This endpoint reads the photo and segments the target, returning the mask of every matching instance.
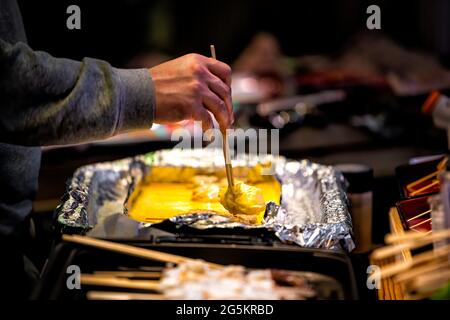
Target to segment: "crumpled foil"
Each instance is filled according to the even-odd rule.
[[[321,165],[305,160],[300,161],[290,160],[283,157],[270,155],[262,156],[243,154],[233,159],[233,166],[253,166],[260,162],[270,161],[273,165],[273,169],[282,186],[281,204],[268,203],[263,225],[251,226],[233,221],[226,217],[206,213],[181,215],[170,219],[175,224],[188,226],[195,229],[226,228],[241,228],[245,229],[264,228],[273,232],[282,242],[295,243],[303,247],[352,250],[355,246],[353,241],[351,216],[348,210],[346,194],[344,190],[345,181],[342,175],[329,166]],[[142,156],[116,161],[85,166],[76,171],[61,204],[57,209],[58,221],[63,229],[77,230],[86,233],[97,225],[107,223],[109,217],[119,214],[127,214],[126,208],[128,197],[140,181],[150,172],[152,166],[178,166],[202,168],[223,168],[223,159],[222,150],[202,149],[184,150],[183,149],[162,150]],[[148,228],[149,224],[139,223],[136,228]]]

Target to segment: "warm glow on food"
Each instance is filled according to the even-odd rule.
[[[274,176],[261,175],[261,167],[256,166],[252,168],[237,167],[234,171],[235,178],[234,196],[226,195],[227,186],[224,179],[225,173],[224,169],[211,170],[191,168],[161,167],[154,167],[144,181],[136,187],[129,201],[129,214],[133,219],[144,222],[155,223],[179,215],[194,213],[213,213],[226,216],[231,216],[238,221],[250,224],[260,224],[264,216],[265,206],[270,201],[280,204],[281,186]]]

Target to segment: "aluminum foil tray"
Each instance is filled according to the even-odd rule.
[[[246,154],[237,157],[233,161],[233,166],[252,166],[259,162],[271,161],[275,175],[282,185],[281,204],[268,203],[263,224],[258,226],[250,226],[232,221],[228,218],[207,213],[178,216],[170,219],[171,223],[196,229],[235,228],[250,229],[261,228],[273,233],[283,242],[296,244],[303,247],[334,249],[350,251],[355,247],[352,235],[352,221],[348,209],[344,177],[330,166],[321,165],[305,160],[297,161],[278,156],[259,156]],[[112,162],[100,163],[81,167],[75,173],[57,210],[58,223],[63,232],[89,233],[94,236],[106,236],[99,231],[113,228],[116,234],[121,234],[123,238],[132,237],[136,232],[141,233],[151,226],[146,223],[136,223],[126,218],[128,198],[136,186],[151,170],[152,166],[176,166],[214,168],[224,168],[222,151],[217,149],[196,149],[190,150],[172,149],[158,151],[144,155]]]

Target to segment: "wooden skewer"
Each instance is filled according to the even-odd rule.
[[[215,47],[214,45],[210,45],[211,55],[214,60],[217,60],[216,54]]]
[[[408,219],[407,218],[407,222],[409,222],[413,220],[423,216],[432,212],[430,211],[432,210],[428,210],[424,212],[412,217]]]
[[[431,262],[434,260],[442,258],[447,256],[450,252],[450,245],[446,245],[437,249],[432,250],[422,253],[415,255],[411,260],[407,261],[403,261],[399,263],[395,263],[388,265],[385,267],[381,268],[380,273],[380,278],[386,278],[407,270],[414,266],[422,264]]]
[[[118,277],[131,278],[142,278],[155,279],[159,279],[161,276],[161,272],[136,271],[95,271],[94,274],[98,276]]]
[[[410,226],[410,229],[414,229],[419,226],[427,223],[432,221],[432,219],[430,218],[428,219],[427,219],[415,224],[412,226]]]
[[[120,288],[137,289],[155,291],[160,291],[160,285],[159,281],[143,280],[132,280],[124,278],[111,277],[103,276],[99,276],[91,274],[82,274],[80,278],[81,284],[84,285],[103,286]]]
[[[437,171],[435,171],[432,173],[413,182],[408,184],[406,187],[409,192],[413,187],[421,183],[438,175],[446,166],[448,159],[446,156],[445,158],[440,161],[437,166]]]
[[[411,280],[420,275],[423,274],[435,271],[436,270],[441,270],[446,268],[450,268],[450,262],[447,260],[441,261],[437,260],[422,266],[419,266],[415,268],[406,271],[395,276],[395,281],[398,282],[403,282]]]
[[[222,141],[223,151],[225,163],[226,173],[228,184],[228,190],[229,192],[233,192],[234,181],[233,177],[232,166],[230,156],[229,146],[227,132],[226,133],[226,128],[221,128],[222,134]],[[216,54],[215,47],[214,45],[210,45],[211,55],[214,60],[217,60]]]
[[[450,245],[446,245],[435,249],[434,249],[415,255],[412,260],[412,265],[416,265],[432,261],[436,259],[446,257],[450,252]]]
[[[450,229],[444,229],[446,230],[433,231],[431,234],[427,235],[423,233],[418,233],[411,231],[405,233],[401,235],[390,234],[386,235],[385,240],[386,244],[391,244],[419,240],[426,240],[431,243],[431,242],[445,239],[450,237]]]
[[[118,292],[96,291],[88,291],[87,296],[88,300],[164,300],[166,297],[162,294],[148,294],[138,293]]]
[[[410,192],[410,196],[414,196],[419,194],[424,191],[431,188],[432,187],[439,184],[441,182],[438,180],[434,180],[433,182],[417,190]]]
[[[438,164],[437,167],[439,171],[441,171],[445,169],[448,161],[448,157],[444,157]]]
[[[385,259],[377,259],[379,252],[375,251],[370,260],[372,264],[380,265],[380,271],[378,275],[382,280],[383,288],[379,294],[384,299],[389,298],[387,287],[387,283],[392,283],[395,288],[401,288],[399,295],[395,295],[400,299],[417,299],[430,296],[430,293],[422,291],[420,293],[411,291],[407,288],[416,277],[425,273],[437,273],[436,270],[448,270],[449,266],[448,258],[450,251],[450,246],[440,248],[412,256],[410,249],[413,247],[426,245],[434,241],[444,239],[450,237],[450,230],[435,231],[431,234],[421,233],[413,229],[405,233],[402,226],[396,209],[392,208],[388,215],[390,215],[391,229],[395,233],[389,234],[384,238],[387,244],[395,244],[388,247],[388,251],[382,250],[380,256],[385,255],[389,257]],[[395,262],[399,254],[403,256],[403,260]]]
[[[232,167],[229,151],[228,138],[226,131],[222,131],[223,141],[223,148],[225,163],[226,172],[228,185],[230,192],[233,192],[234,180],[233,178]]]
[[[376,260],[383,259],[397,254],[405,250],[411,250],[422,247],[431,243],[438,240],[442,240],[450,237],[450,229],[439,231],[429,234],[424,234],[422,235],[418,233],[413,234],[410,232],[406,234],[395,237],[389,237],[388,240],[392,242],[394,240],[398,240],[394,242],[399,242],[398,239],[407,239],[397,244],[380,248],[376,250],[372,253],[371,257]],[[442,248],[438,248],[437,250]]]
[[[433,173],[429,174],[428,175],[421,178],[411,183],[407,184],[406,188],[407,188],[408,191],[411,191],[415,186],[420,184],[421,183],[425,182],[425,181],[433,178],[439,174],[439,171],[434,171]]]
[[[80,244],[97,248],[111,251],[120,253],[131,256],[134,256],[146,259],[160,261],[168,263],[172,263],[177,264],[191,261],[195,261],[195,259],[185,257],[157,251],[113,242],[104,240],[97,239],[85,236],[73,235],[63,235],[63,240],[66,241]],[[219,268],[223,266],[208,262],[208,265],[212,267]]]
[[[412,267],[412,262],[410,261],[401,261],[403,262],[393,263],[388,265],[381,268],[380,270],[379,277],[382,279],[388,278],[405,271]]]
[[[417,247],[421,247],[423,245],[415,242],[405,242],[407,243],[402,243],[390,246],[383,247],[375,250],[371,255],[371,258],[377,260],[385,259],[400,253],[405,250],[409,250],[413,249]]]

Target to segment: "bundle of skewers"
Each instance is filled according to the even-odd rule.
[[[380,268],[369,276],[369,282],[379,281],[379,299],[388,300],[412,300],[437,298],[439,293],[447,290],[450,283],[450,229],[441,230],[430,233],[420,233],[412,231],[404,232],[394,208],[390,212],[392,233],[385,236],[386,246],[375,250],[371,256],[371,264]]]
[[[154,267],[136,270],[127,269],[117,270],[101,270],[88,274],[81,274],[80,282],[83,289],[87,289],[86,298],[93,300],[121,300],[202,299],[272,300],[277,299],[315,299],[318,295],[310,280],[319,277],[321,281],[328,281],[325,276],[308,273],[269,269],[248,269],[242,266],[234,265],[226,266],[204,261],[134,246],[77,235],[64,235],[62,240],[94,248],[165,263],[167,267]]]

